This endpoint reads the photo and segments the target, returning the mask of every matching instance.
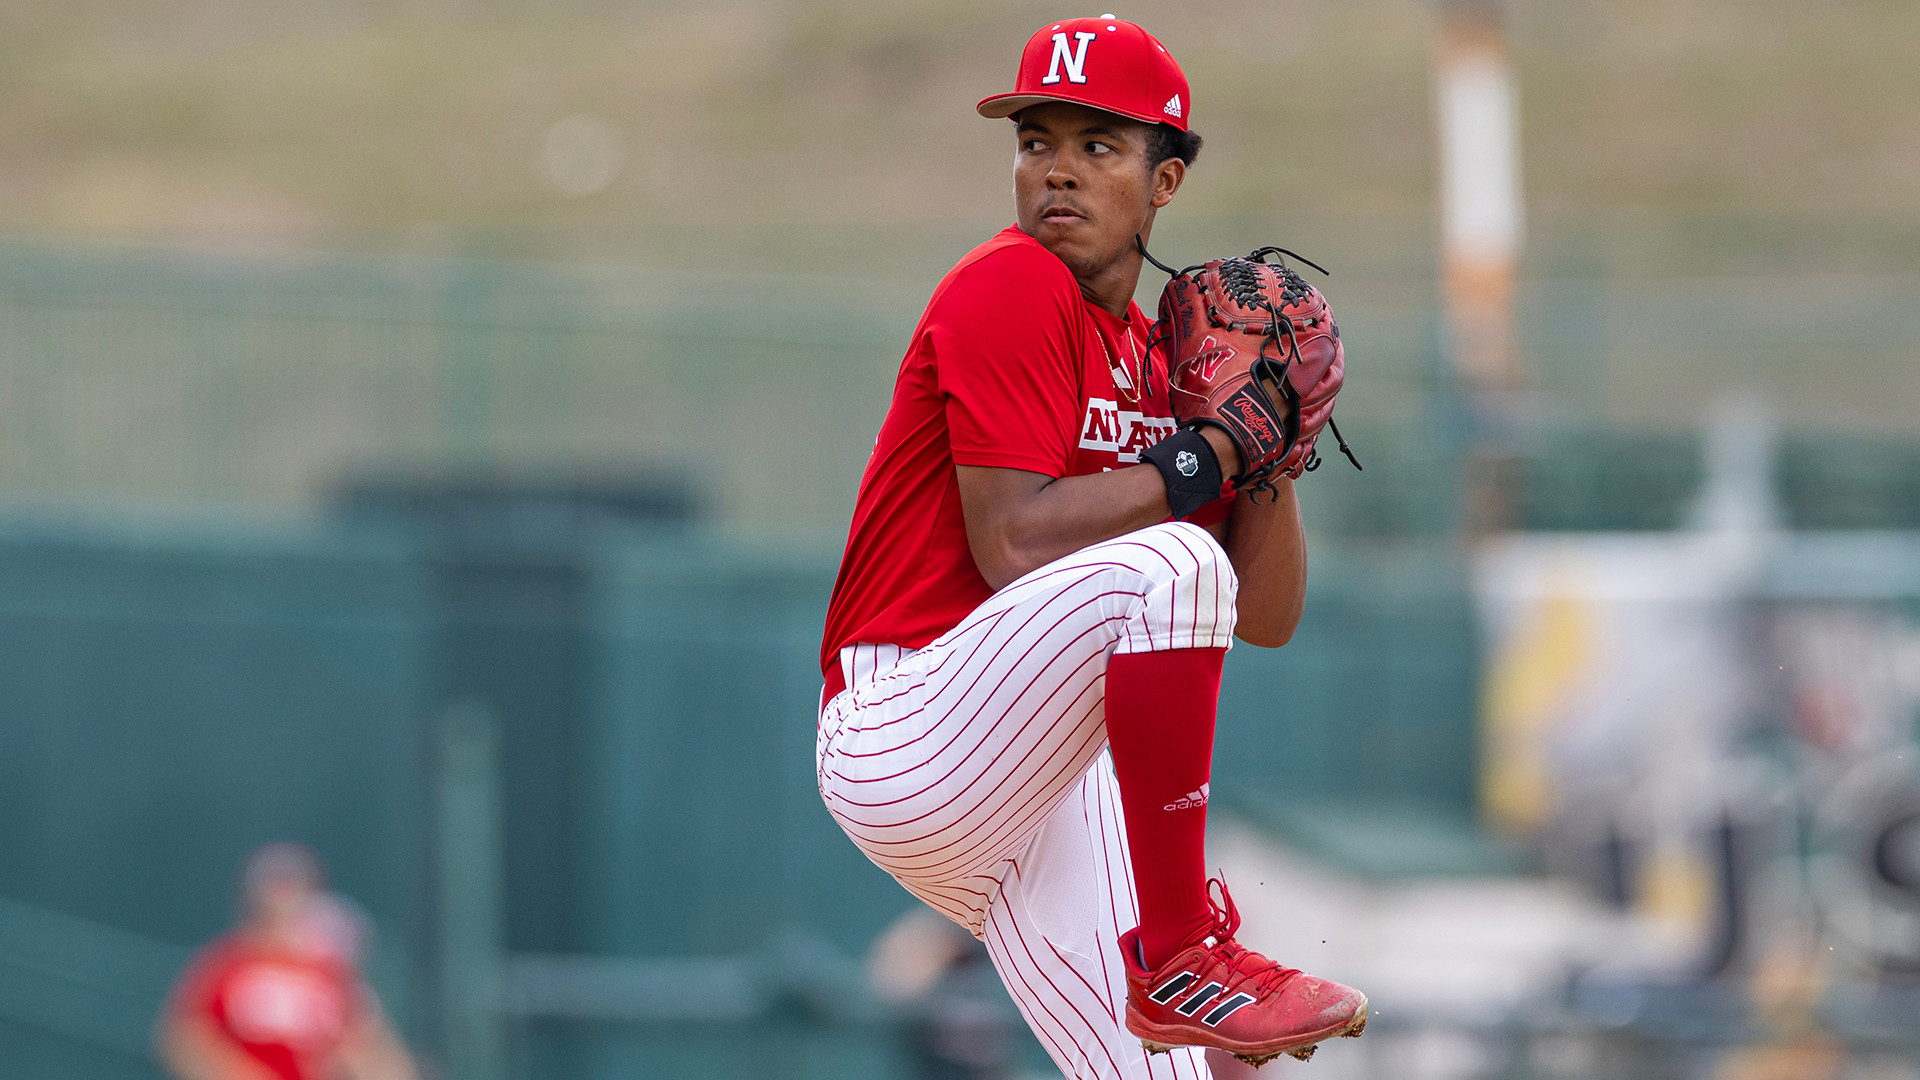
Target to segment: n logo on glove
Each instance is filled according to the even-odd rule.
[[[1234,355],[1234,350],[1228,347],[1218,346],[1213,337],[1207,336],[1202,344],[1204,351],[1197,355],[1192,362],[1199,370],[1199,377],[1210,384],[1216,377],[1223,363]]]

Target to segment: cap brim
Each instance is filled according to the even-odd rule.
[[[988,118],[1007,118],[1032,105],[1050,102],[1061,102],[1078,105],[1112,113],[1148,124],[1163,123],[1164,117],[1143,116],[1063,96],[1014,93],[989,96],[976,104],[978,114]]]

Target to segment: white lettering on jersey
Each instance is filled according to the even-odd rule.
[[[1052,34],[1054,46],[1048,74],[1039,81],[1044,85],[1058,84],[1061,80],[1061,68],[1064,61],[1067,81],[1084,85],[1087,81],[1084,70],[1088,43],[1095,39],[1096,33],[1082,31],[1075,33],[1074,37],[1077,42],[1077,48],[1070,50],[1067,35],[1063,32]]]
[[[1090,398],[1087,402],[1079,448],[1114,452],[1122,463],[1137,463],[1141,451],[1172,434],[1177,426],[1176,421],[1167,417],[1148,417],[1137,411],[1123,410],[1115,400]]]
[[[244,971],[224,994],[228,1021],[238,1036],[253,1042],[285,1042],[302,1049],[317,1049],[337,1038],[346,1021],[338,995],[328,983],[304,971],[259,963]]]

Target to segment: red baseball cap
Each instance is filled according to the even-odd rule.
[[[1186,131],[1190,112],[1189,83],[1175,60],[1160,42],[1135,23],[1104,15],[1053,23],[1034,34],[1023,51],[1014,92],[990,96],[977,103],[977,112],[989,118],[1006,118],[1033,104],[1049,101],[1072,102],[1108,111],[1150,124],[1165,122]]]

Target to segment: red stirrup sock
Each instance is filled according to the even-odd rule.
[[[1213,924],[1206,891],[1204,828],[1216,710],[1225,648],[1206,648],[1112,655],[1106,674],[1105,705],[1110,750],[1118,779],[1140,914],[1140,935],[1146,968],[1154,971]]]

